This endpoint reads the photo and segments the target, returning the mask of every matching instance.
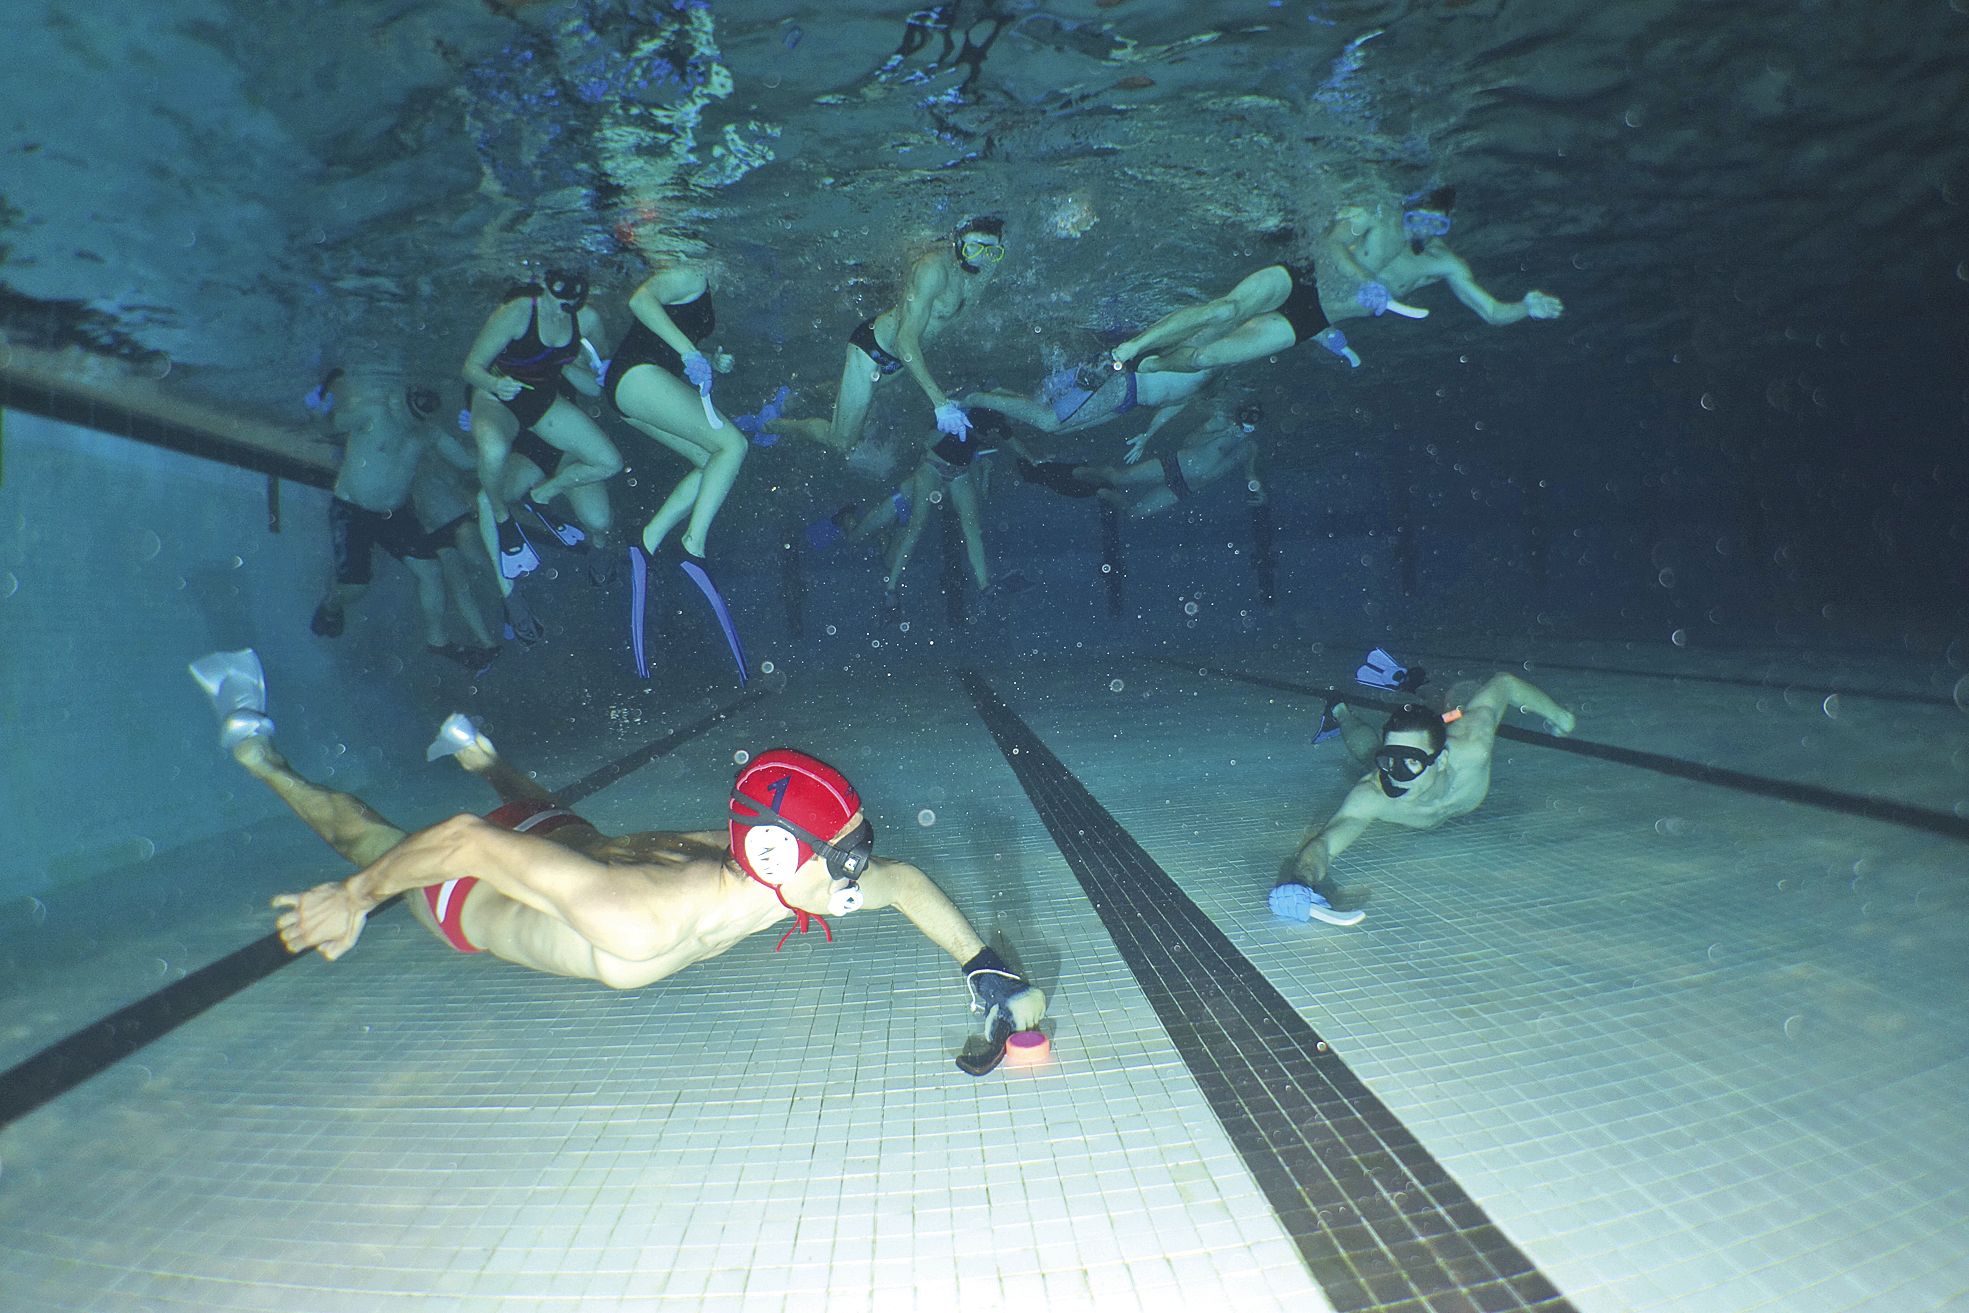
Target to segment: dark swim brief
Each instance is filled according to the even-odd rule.
[[[570,824],[589,824],[578,816],[545,800],[524,799],[505,803],[484,818],[501,828],[542,837]],[[477,877],[458,877],[420,890],[447,941],[460,952],[475,953],[483,950],[469,942],[462,929],[461,920],[466,897],[479,881]]]
[[[433,556],[439,551],[456,547],[456,533],[460,526],[476,523],[476,512],[465,512],[442,525],[429,531],[427,535],[427,541]]]
[[[1303,264],[1282,264],[1292,283],[1291,291],[1276,312],[1286,319],[1295,336],[1295,343],[1307,341],[1331,325],[1321,305],[1317,287],[1317,278],[1315,266],[1310,261]]]
[[[332,498],[328,516],[336,583],[344,585],[366,585],[372,581],[372,549],[380,547],[398,560],[434,558],[435,552],[408,506],[392,512],[375,512],[338,498]]]
[[[551,476],[555,471],[563,453],[530,429],[522,429],[515,439],[510,450],[511,454],[521,456],[538,466],[544,474]]]
[[[1182,472],[1178,459],[1174,454],[1160,460],[1165,485],[1178,500],[1185,500],[1192,496],[1194,491]]]
[[[850,344],[862,350],[876,365],[881,375],[885,377],[904,369],[904,361],[878,345],[874,332],[874,325],[877,317],[871,317],[859,325],[850,336],[848,340]]]
[[[1084,498],[1095,496],[1100,486],[1078,478],[1074,473],[1080,463],[1070,461],[1036,462],[1020,459],[1018,469],[1023,481],[1041,486],[1067,497]]]
[[[551,408],[555,401],[566,389],[565,381],[557,377],[553,381],[534,384],[525,388],[512,400],[501,402],[515,418],[522,429],[531,429]]]

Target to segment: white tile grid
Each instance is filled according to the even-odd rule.
[[[686,768],[728,770],[733,742],[829,742],[888,817],[930,770],[972,785],[944,790],[936,827],[887,823],[888,846],[940,875],[960,905],[1005,920],[1013,950],[1055,995],[1057,1048],[1050,1066],[970,1081],[950,1064],[972,1025],[953,965],[897,916],[840,922],[834,947],[794,940],[776,959],[766,936],[650,990],[627,996],[444,952],[402,912],[380,919],[343,963],[301,962],[179,1031],[127,1063],[0,1136],[0,1282],[39,1309],[137,1307],[341,1312],[382,1308],[697,1308],[1152,1307],[1181,1293],[1246,1309],[1324,1306],[1016,785],[967,708],[945,686],[902,695],[901,719],[936,728],[937,762],[856,746],[894,726],[842,726],[828,702],[780,699],[742,734],[694,745],[582,808],[605,824],[643,800],[659,822],[694,813],[675,798],[717,799],[724,782],[681,782]]]
[[[1120,744],[1099,708],[1058,703],[1031,717],[1039,731],[1467,1187],[1580,1307],[1760,1307],[1770,1297],[1807,1309],[1941,1309],[1964,1297],[1957,1232],[1969,1218],[1958,1182],[1969,1162],[1959,1079],[1962,930],[1951,845],[1837,817],[1521,747],[1500,756],[1497,791],[1484,811],[1428,837],[1376,830],[1349,851],[1338,870],[1351,895],[1371,893],[1369,921],[1355,931],[1289,925],[1266,914],[1262,895],[1302,831],[1276,824],[1274,796],[1311,821],[1349,779],[1338,743],[1308,751],[1302,720],[1263,690],[1170,676],[1137,680],[1163,713]],[[1894,1177],[1913,1181],[1928,1210],[1861,1222]],[[1734,1217],[1688,1216],[1686,1203],[1719,1188],[1746,1202]],[[1735,1305],[1716,1293],[1743,1270],[1757,1274]],[[1690,819],[1665,834],[1648,823],[1670,811]],[[1849,888],[1854,854],[1868,858],[1862,891]],[[1871,1293],[1843,1294],[1850,1272],[1866,1274]]]

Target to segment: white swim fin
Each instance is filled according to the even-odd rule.
[[[214,652],[191,663],[187,669],[208,695],[221,724],[221,746],[229,750],[247,738],[272,735],[275,726],[268,716],[264,669],[255,651],[249,648],[233,652]]]
[[[434,762],[442,758],[456,755],[480,738],[479,731],[472,721],[462,713],[452,713],[441,725],[437,735],[427,749],[427,762]],[[488,749],[491,743],[487,740]]]

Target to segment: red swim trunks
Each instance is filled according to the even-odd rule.
[[[422,893],[445,938],[459,951],[472,954],[482,951],[465,937],[460,921],[467,894],[478,882],[478,877],[460,877],[422,888]],[[549,802],[537,800],[520,800],[503,804],[484,818],[502,828],[543,837],[570,823],[588,824],[582,818]]]

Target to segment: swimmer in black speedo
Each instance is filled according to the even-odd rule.
[[[846,456],[857,444],[867,419],[876,385],[906,369],[931,401],[937,430],[961,439],[971,424],[962,407],[946,395],[928,371],[923,347],[968,306],[993,277],[1006,252],[1002,220],[991,216],[965,220],[954,232],[950,241],[918,256],[910,268],[899,304],[860,324],[850,337],[831,421],[776,419],[764,425],[768,433],[803,436]]]
[[[460,371],[473,390],[471,405],[472,432],[478,450],[481,491],[481,531],[499,571],[502,593],[510,593],[510,582],[537,566],[538,560],[510,513],[507,458],[521,429],[529,429],[567,456],[544,482],[530,490],[530,499],[541,504],[564,492],[600,483],[620,471],[624,462],[611,440],[568,397],[568,387],[593,397],[601,394],[593,366],[584,360],[584,338],[599,338],[601,321],[587,304],[588,284],[584,274],[549,269],[543,283],[518,286],[486,321]],[[590,529],[605,534],[610,521],[603,492],[601,514],[581,517]]]
[[[1243,467],[1248,502],[1259,505],[1264,494],[1258,471],[1260,449],[1256,437],[1263,413],[1257,405],[1246,403],[1233,414],[1219,408],[1182,434],[1177,449],[1143,462],[1114,465],[1083,464],[1065,468],[1067,462],[1021,463],[1020,472],[1024,480],[1072,496],[1095,495],[1120,507],[1134,519],[1163,513],[1190,499],[1200,489]]]
[[[1283,352],[1310,340],[1357,367],[1361,361],[1333,321],[1348,316],[1322,297],[1316,268],[1309,262],[1271,264],[1245,277],[1225,297],[1171,313],[1140,334],[1114,347],[1109,360],[1116,371],[1131,368],[1145,374],[1173,370],[1185,372],[1225,368]]]

